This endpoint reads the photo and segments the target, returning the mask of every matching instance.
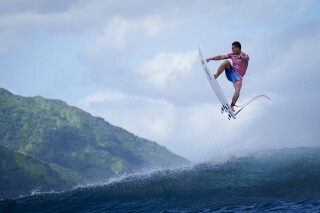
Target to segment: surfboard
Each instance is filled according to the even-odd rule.
[[[231,118],[236,119],[236,114],[232,111],[230,106],[222,90],[217,81],[214,77],[207,63],[205,57],[204,59],[200,46],[199,48],[199,56],[202,66],[203,69],[208,81],[209,81],[210,85],[222,106],[221,109],[221,113],[225,112],[229,115],[228,116],[229,121]]]

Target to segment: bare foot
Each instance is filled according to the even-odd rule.
[[[231,109],[234,113],[235,111],[234,106],[231,106]]]
[[[215,74],[213,75],[216,80],[218,76],[217,75],[217,74]]]

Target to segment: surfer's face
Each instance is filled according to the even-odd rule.
[[[233,54],[237,55],[238,54],[240,53],[240,48],[235,46],[236,45],[232,45],[232,50]]]

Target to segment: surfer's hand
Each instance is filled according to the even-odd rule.
[[[209,59],[206,59],[207,64],[211,59],[212,58],[207,58]]]

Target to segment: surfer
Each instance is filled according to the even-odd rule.
[[[241,51],[241,46],[240,42],[236,41],[232,43],[232,53],[230,53],[226,55],[220,55],[216,56],[206,59],[207,63],[208,62],[212,60],[216,60],[231,59],[232,61],[232,66],[229,60],[225,60],[220,66],[214,76],[215,80],[224,70],[228,80],[232,82],[234,86],[235,90],[235,92],[232,99],[231,106],[232,111],[235,111],[234,107],[239,97],[241,88],[242,86],[242,79],[246,72],[248,66],[249,56],[245,53]]]

